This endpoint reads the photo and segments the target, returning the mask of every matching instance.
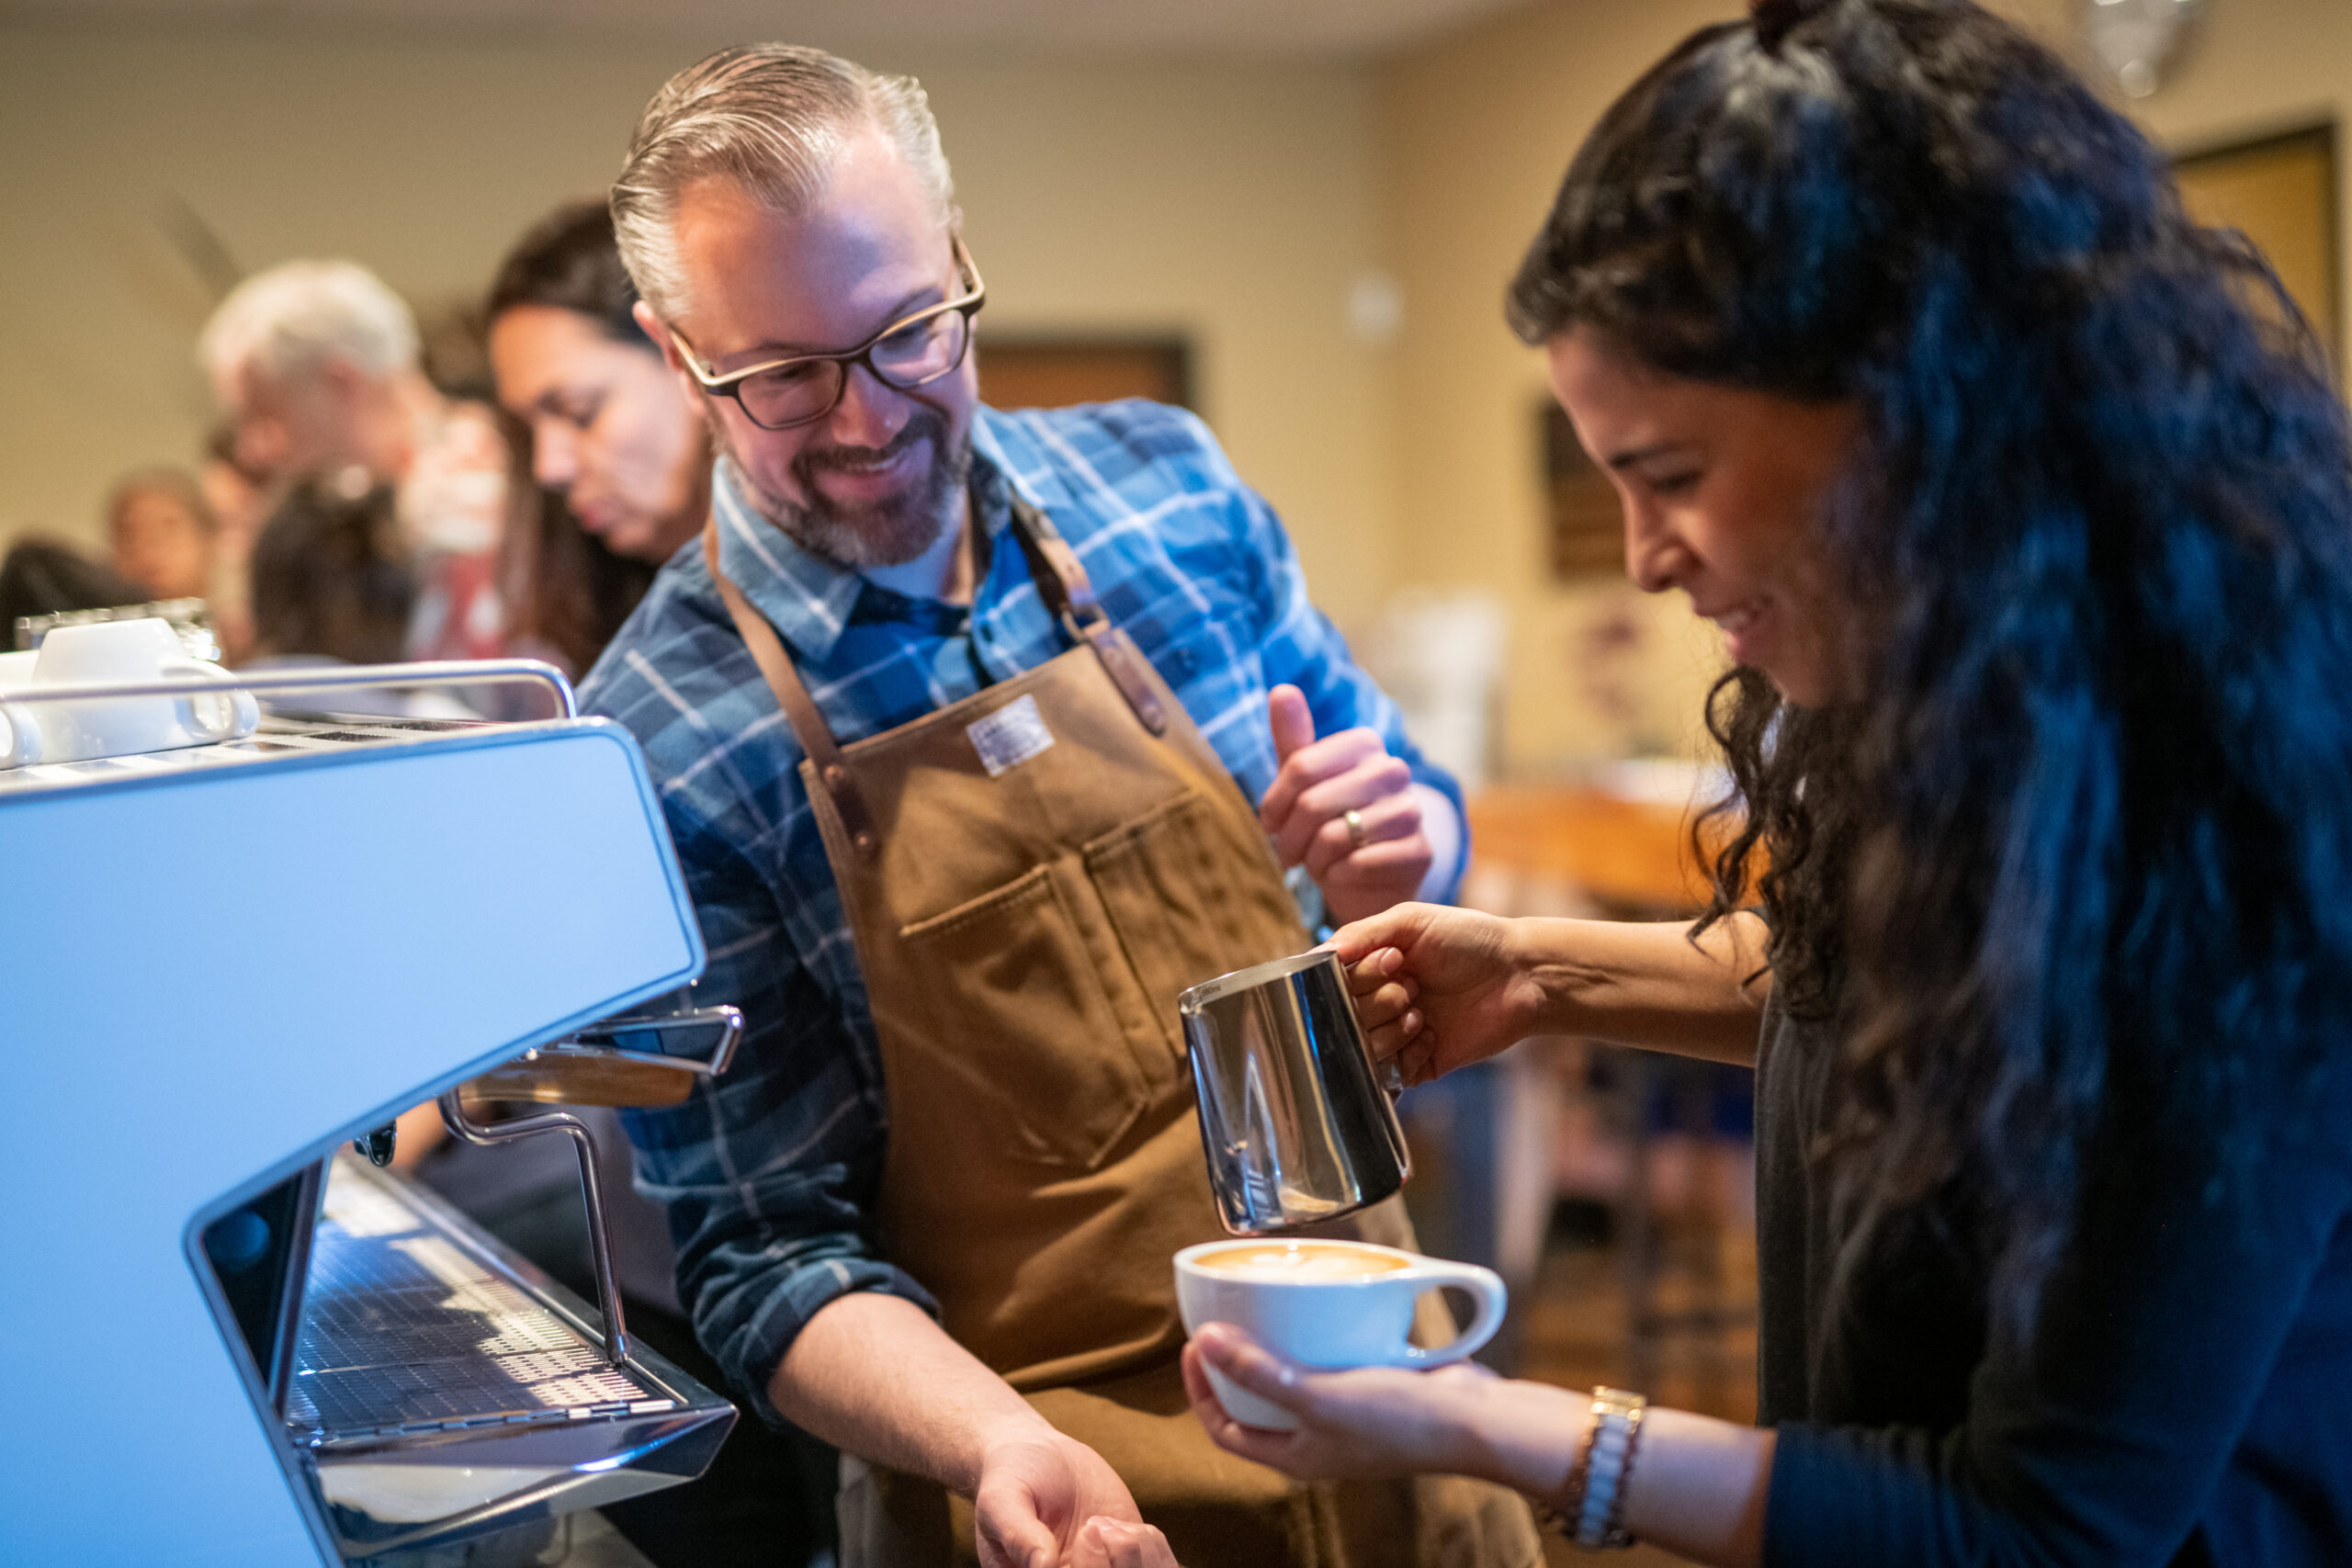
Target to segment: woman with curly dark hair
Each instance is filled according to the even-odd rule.
[[[1547,1032],[1753,1062],[1758,1070],[1760,1427],[1463,1373],[1308,1372],[1217,1325],[1187,1353],[1196,1409],[1234,1452],[1304,1474],[1460,1469],[1552,1499],[1588,1544],[1636,1534],[1707,1562],[2352,1562],[2352,446],[2311,334],[2251,248],[2186,218],[2162,154],[2038,45],[1963,0],[1765,0],[1750,19],[1695,34],[1618,100],[1580,151],[1510,292],[1514,329],[1548,352],[1555,391],[1623,501],[1632,574],[1719,623],[1736,662],[1710,705],[1746,818],[1716,861],[1713,907],[1692,927],[1514,920],[1408,905],[1340,932],[1377,1048],[1424,1078]],[[1199,1377],[1203,1361],[1300,1415],[1295,1435],[1239,1427]]]

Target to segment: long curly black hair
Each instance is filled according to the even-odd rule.
[[[1832,1023],[1842,1045],[1824,1148],[1844,1243],[1835,1295],[1849,1292],[1923,1213],[1982,1264],[1993,1328],[2023,1333],[2107,1151],[2141,1135],[2205,1139],[2227,1172],[2294,1127],[2352,1018],[2352,473],[2345,415],[2309,328],[2250,244],[2186,217],[2164,155],[2041,46],[1965,0],[1767,1],[1752,18],[1694,34],[1614,104],[1577,155],[1510,294],[1513,328],[1531,344],[1577,330],[1656,370],[1806,400],[1851,400],[1860,417],[1856,454],[1820,525],[1862,667],[1855,699],[1812,711],[1785,703],[1757,671],[1735,669],[1710,695],[1709,720],[1737,783],[1745,821],[1715,858],[1712,921],[1760,899],[1781,1003]]]

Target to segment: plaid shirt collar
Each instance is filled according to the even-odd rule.
[[[747,501],[731,460],[722,455],[715,459],[711,492],[721,568],[804,660],[823,666],[847,626],[864,618],[908,619],[912,602],[814,552],[758,513]],[[972,459],[969,490],[975,520],[994,546],[1010,522],[1010,497],[1014,489],[1042,511],[1069,496],[1051,474],[1018,475],[1012,470],[992,424],[993,412],[978,409],[971,434]],[[960,610],[952,617],[960,623],[968,614]]]

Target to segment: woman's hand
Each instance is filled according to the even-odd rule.
[[[1465,1474],[1556,1504],[1591,1429],[1591,1395],[1544,1383],[1502,1379],[1465,1362],[1426,1372],[1385,1368],[1318,1373],[1269,1350],[1234,1325],[1203,1324],[1183,1350],[1182,1373],[1194,1413],[1216,1444],[1238,1455],[1306,1480],[1374,1479],[1410,1473]],[[1749,1568],[1760,1561],[1764,1510],[1775,1450],[1774,1433],[1652,1405],[1642,1426],[1639,1464],[1626,1476],[1624,1523],[1640,1538],[1695,1562]],[[1210,1367],[1248,1392],[1292,1413],[1299,1427],[1287,1433],[1250,1427],[1235,1421],[1218,1402],[1206,1375]]]
[[[1358,1013],[1375,1059],[1396,1058],[1407,1084],[1419,1083],[1496,1055],[1538,1031],[1545,998],[1516,940],[1517,922],[1464,909],[1417,903],[1399,906],[1340,929],[1331,943],[1350,968]]]
[[[1461,1471],[1466,1445],[1464,1384],[1483,1389],[1497,1382],[1492,1373],[1467,1361],[1430,1371],[1381,1368],[1317,1373],[1274,1353],[1230,1324],[1204,1324],[1182,1351],[1182,1371],[1193,1411],[1215,1440],[1227,1450],[1307,1480],[1366,1478]],[[1209,1364],[1236,1383],[1299,1416],[1297,1431],[1277,1432],[1241,1425],[1224,1410],[1205,1375]]]
[[[1231,1452],[1306,1480],[1375,1478],[1417,1473],[1466,1474],[1539,1495],[1553,1495],[1564,1483],[1589,1420],[1589,1398],[1550,1385],[1504,1380],[1467,1360],[1428,1371],[1386,1367],[1317,1373],[1272,1351],[1232,1325],[1204,1324],[1183,1351],[1182,1370],[1193,1409],[1215,1441]],[[1295,1431],[1279,1432],[1244,1426],[1225,1411],[1206,1377],[1210,1366],[1246,1390],[1293,1413],[1300,1424]]]

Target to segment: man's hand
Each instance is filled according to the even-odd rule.
[[[1131,1523],[1140,1518],[1131,1495],[1107,1463],[1091,1449],[1057,1431],[1005,1382],[955,1341],[918,1304],[879,1292],[852,1292],[820,1308],[796,1339],[768,1385],[778,1412],[824,1440],[886,1468],[930,1479],[973,1499],[979,1560],[989,1568],[1066,1568],[1084,1561],[1076,1546],[1085,1524],[1099,1516]]]
[[[1280,768],[1261,806],[1261,818],[1285,869],[1303,864],[1320,887],[1335,920],[1359,919],[1420,893],[1436,857],[1424,806],[1435,793],[1415,784],[1406,762],[1387,753],[1382,735],[1368,728],[1352,728],[1317,739],[1306,697],[1296,687],[1285,684],[1273,687],[1269,699],[1270,722]],[[1446,832],[1447,843],[1458,843],[1458,831]]]
[[[992,1444],[984,1452],[975,1501],[977,1543],[982,1568],[1087,1568],[1105,1562],[1150,1568],[1157,1562],[1131,1532],[1108,1529],[1109,1525],[1140,1525],[1140,1516],[1127,1489],[1107,1464],[1088,1447],[1039,1424],[1038,1427]],[[1114,1553],[1106,1543],[1116,1540],[1120,1550]],[[1107,1522],[1089,1532],[1091,1521]]]
[[[1152,1526],[1096,1517],[1082,1529],[1071,1568],[1179,1568],[1164,1535]]]

